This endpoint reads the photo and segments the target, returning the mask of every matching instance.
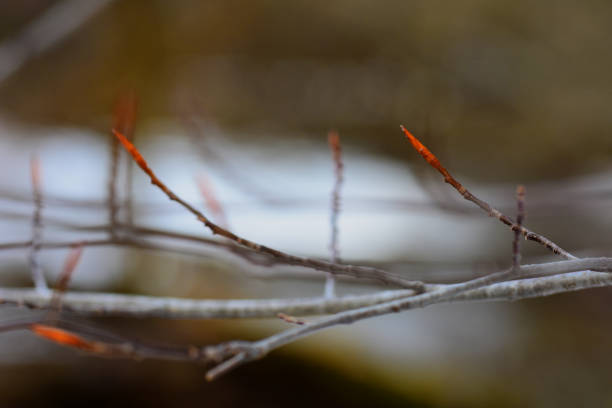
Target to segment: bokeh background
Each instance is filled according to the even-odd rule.
[[[84,225],[104,222],[113,110],[119,96],[133,91],[138,100],[135,140],[160,176],[191,202],[202,202],[193,176],[204,173],[212,183],[233,230],[252,239],[295,253],[326,258],[329,235],[329,199],[334,171],[326,144],[327,131],[335,128],[342,137],[346,175],[339,241],[345,262],[381,265],[412,277],[451,282],[509,265],[512,233],[461,201],[403,140],[398,124],[408,126],[473,191],[512,214],[515,185],[527,185],[528,225],[577,255],[608,255],[610,243],[612,88],[612,5],[605,1],[360,1],[259,1],[28,0],[0,2],[0,190],[2,242],[28,240],[31,233],[30,155],[37,153],[42,161],[45,214]],[[205,384],[203,368],[198,365],[104,360],[74,354],[21,332],[0,336],[1,400],[4,406],[134,405],[197,406],[351,405],[356,406],[604,406],[612,403],[609,311],[611,290],[600,289],[519,303],[438,306],[329,331],[292,345],[213,383]],[[253,278],[231,262],[113,248],[88,248],[73,283],[75,289],[207,298],[316,296],[322,291],[321,281]],[[204,344],[232,338],[257,338],[287,326],[275,321],[183,321],[100,319],[93,322],[133,337],[171,343]],[[131,175],[138,223],[208,236],[196,222],[154,190],[140,173]],[[27,251],[2,252],[2,285],[28,286]],[[66,251],[45,251],[42,256],[49,277],[59,272]],[[525,263],[552,258],[544,249],[525,243]],[[84,234],[47,227],[44,239],[79,239]],[[25,313],[7,305],[2,312],[6,319]],[[342,294],[373,289],[343,284]],[[119,169],[125,177],[127,158]]]

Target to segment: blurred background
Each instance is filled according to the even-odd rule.
[[[230,229],[252,240],[299,255],[329,258],[329,204],[334,175],[326,134],[333,128],[340,133],[346,170],[339,227],[341,259],[346,263],[378,265],[412,278],[449,283],[510,266],[512,233],[455,195],[404,140],[398,126],[403,124],[419,137],[470,190],[513,216],[516,184],[527,185],[527,225],[578,256],[610,255],[610,238],[612,91],[612,5],[605,1],[416,1],[260,1],[27,0],[0,2],[0,223],[2,244],[29,240],[32,233],[31,155],[39,156],[42,172],[44,242],[100,238],[101,234],[65,226],[106,224],[113,112],[121,95],[134,94],[138,101],[134,140],[161,179],[183,197],[205,209],[197,177],[214,190]],[[212,383],[204,382],[204,368],[194,364],[121,361],[92,358],[49,344],[27,333],[11,332],[0,336],[2,406],[124,406],[202,406],[346,405],[359,406],[604,406],[612,403],[609,310],[611,290],[599,289],[518,303],[441,305],[333,329],[291,345]],[[255,268],[209,251],[199,257],[115,247],[87,248],[71,285],[73,289],[200,298],[256,298],[320,296],[323,280],[297,278],[281,268]],[[278,321],[186,321],[106,319],[91,322],[129,337],[176,344],[207,344],[235,338],[255,339],[287,327]],[[133,200],[135,223],[208,237],[210,233],[159,192],[121,155],[119,174],[121,200]],[[1,251],[0,282],[4,286],[30,286],[26,248]],[[42,251],[41,260],[50,280],[60,272],[67,249]],[[523,244],[525,263],[554,259],[548,252],[532,243]],[[342,282],[340,294],[381,289]],[[11,319],[29,312],[4,305],[2,318]],[[128,208],[121,206],[120,218],[128,217]]]

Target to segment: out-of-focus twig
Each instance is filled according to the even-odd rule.
[[[521,257],[520,250],[520,242],[521,234],[520,230],[522,226],[525,213],[524,207],[525,187],[520,184],[517,188],[517,213],[516,224],[518,228],[514,229],[513,252],[513,268],[517,270],[520,268]]]
[[[234,186],[250,196],[255,198],[263,202],[274,202],[275,200],[270,198],[270,192],[265,189],[258,184],[257,179],[253,179],[246,176],[236,168],[232,162],[227,160],[213,148],[199,120],[194,114],[188,113],[182,113],[181,117],[185,126],[189,131],[193,143],[204,160],[208,163],[213,163],[219,173],[223,178]]]
[[[119,143],[117,139],[112,137],[110,141],[111,145],[110,154],[111,157],[110,172],[108,183],[108,202],[107,202],[109,213],[110,235],[115,238],[116,234],[116,230],[115,227],[118,222],[118,218],[117,218],[119,207],[117,200],[118,196],[117,191],[117,180],[119,164]]]
[[[12,37],[0,44],[0,84],[17,71],[28,61],[52,48],[80,27],[90,18],[105,8],[112,0],[65,0],[57,2],[18,33]]]
[[[331,237],[329,246],[331,255],[330,260],[333,263],[339,263],[338,232],[338,220],[340,209],[340,192],[343,181],[343,166],[340,139],[337,131],[330,131],[328,134],[328,143],[331,151],[334,164],[334,170],[335,180],[331,196],[331,206],[330,217]],[[325,285],[325,296],[329,298],[335,296],[335,276],[328,274]]]
[[[52,313],[58,314],[61,312],[62,306],[62,297],[67,288],[73,273],[81,257],[83,250],[83,245],[79,243],[71,249],[67,257],[61,274],[57,281],[51,304]]]
[[[229,224],[225,213],[221,204],[217,198],[210,180],[204,173],[199,173],[197,179],[197,184],[201,194],[204,199],[206,207],[208,208],[216,221],[224,228],[229,228]]]
[[[110,171],[108,183],[108,197],[107,204],[109,212],[110,233],[111,237],[116,238],[116,226],[119,221],[118,216],[119,208],[118,179],[120,159],[119,142],[116,137],[111,136],[111,158]],[[118,130],[124,134],[127,139],[131,141],[133,137],[134,127],[137,108],[137,100],[134,91],[127,91],[116,102],[114,110],[114,117],[113,128]],[[127,161],[126,182],[126,198],[125,202],[126,214],[126,223],[129,225],[133,223],[133,204],[132,200],[133,190],[132,181],[133,163],[132,159]]]

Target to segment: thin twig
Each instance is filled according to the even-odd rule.
[[[330,131],[328,135],[328,143],[332,152],[334,167],[335,182],[332,190],[330,222],[331,230],[331,236],[329,248],[331,254],[330,261],[333,263],[339,263],[338,232],[338,219],[340,208],[340,192],[343,181],[343,164],[342,160],[340,139],[338,133],[334,131]],[[325,285],[325,297],[329,298],[335,296],[335,276],[328,274]]]
[[[73,273],[81,257],[83,250],[83,244],[79,243],[71,249],[67,257],[61,274],[57,282],[50,306],[53,312],[57,315],[61,312],[63,295],[67,288]]]
[[[288,323],[299,325],[303,325],[307,323],[303,320],[299,319],[294,316],[289,315],[285,313],[279,312],[276,316],[280,319]]]
[[[108,194],[107,204],[109,212],[110,235],[113,239],[116,235],[115,227],[118,222],[117,216],[119,207],[117,189],[117,181],[119,158],[119,142],[115,137],[111,137],[110,141],[111,145],[110,154],[110,171],[107,188]]]
[[[519,227],[514,231],[513,248],[513,268],[517,270],[520,268],[521,259],[520,246],[520,241],[521,235],[520,228],[522,228],[523,221],[525,213],[524,207],[525,187],[521,185],[519,185],[516,192],[517,196],[517,212],[516,225]]]
[[[194,361],[207,362],[207,356],[199,351],[204,348],[192,346],[160,347],[145,344],[141,342],[129,341],[124,339],[120,339],[113,343],[99,339],[98,336],[87,336],[94,338],[90,339],[74,331],[47,324],[44,322],[37,322],[25,327],[16,325],[13,329],[26,328],[38,336],[62,346],[80,350],[99,357],[122,358],[141,360],[145,358],[178,361]]]
[[[134,91],[130,90],[122,94],[118,99],[115,105],[114,112],[114,119],[113,128],[118,129],[127,139],[131,141],[133,136],[137,107],[137,99]],[[119,142],[116,137],[111,137],[111,159],[110,172],[108,186],[108,197],[109,219],[111,228],[110,233],[112,238],[116,238],[116,226],[118,222],[118,218],[119,204],[117,186],[119,165],[120,161],[119,152]],[[125,206],[127,211],[126,218],[126,224],[131,225],[133,221],[132,194],[132,181],[131,181],[133,162],[132,160],[128,160],[126,175],[126,199]]]
[[[204,199],[206,207],[210,210],[214,218],[222,227],[227,229],[229,225],[228,221],[222,206],[216,196],[212,183],[208,177],[204,173],[200,173],[197,178],[197,184],[199,188],[201,194]]]
[[[290,265],[298,265],[334,274],[355,276],[379,280],[383,282],[418,291],[423,291],[424,287],[422,282],[409,281],[389,272],[376,268],[336,264],[324,261],[296,256],[259,244],[241,237],[217,225],[210,220],[200,211],[179,197],[172,191],[156,176],[135,146],[130,142],[118,130],[113,130],[113,132],[144,172],[149,176],[152,184],[156,186],[172,200],[178,203],[190,212],[213,233],[229,239],[240,245],[260,253],[269,255]]]
[[[415,149],[428,163],[442,174],[446,183],[450,184],[454,188],[467,200],[472,202],[486,212],[489,216],[494,217],[509,227],[514,231],[518,231],[528,239],[539,243],[543,245],[554,253],[562,256],[568,259],[575,259],[577,258],[559,246],[549,239],[526,228],[518,225],[510,218],[499,211],[486,202],[480,199],[471,193],[448,172],[441,164],[435,155],[428,150],[424,145],[403,126],[400,127]]]
[[[37,291],[44,293],[48,293],[48,287],[39,258],[39,255],[42,243],[42,204],[41,177],[40,160],[36,157],[32,157],[30,162],[31,166],[31,180],[34,203],[35,207],[32,219],[32,234],[31,247],[29,255],[29,263],[33,282]]]
[[[212,147],[209,139],[202,128],[202,125],[195,115],[186,112],[181,114],[181,118],[185,126],[189,131],[193,143],[204,160],[208,163],[214,163],[217,170],[223,178],[237,188],[249,195],[263,202],[275,202],[275,200],[270,198],[270,193],[261,187],[256,178],[245,177],[244,172],[239,171],[232,162],[227,160]]]

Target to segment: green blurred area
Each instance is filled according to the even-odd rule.
[[[318,138],[332,128],[338,129],[345,140],[373,152],[382,152],[408,159],[414,158],[397,131],[401,122],[453,160],[457,169],[474,177],[494,180],[519,178],[523,180],[554,178],[601,169],[612,152],[608,141],[612,120],[612,88],[611,73],[612,6],[606,1],[515,1],[408,2],[391,0],[380,2],[347,0],[325,1],[165,1],[117,0],[54,49],[34,59],[0,87],[1,113],[28,123],[90,126],[105,132],[113,103],[119,93],[133,88],[141,98],[141,123],[162,118],[176,119],[188,107],[232,131],[276,135],[297,130]],[[0,5],[1,34],[8,37],[50,1],[31,1],[20,4],[9,2]]]

